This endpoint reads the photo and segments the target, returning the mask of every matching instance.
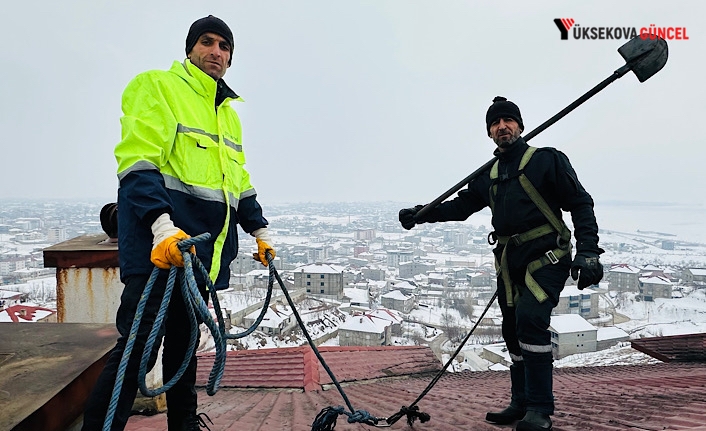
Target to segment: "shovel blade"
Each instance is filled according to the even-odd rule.
[[[630,68],[635,74],[640,82],[644,82],[663,68],[667,61],[668,55],[668,49],[666,40],[654,35],[644,35],[647,37],[639,36],[632,39],[618,49],[618,51],[625,60]]]

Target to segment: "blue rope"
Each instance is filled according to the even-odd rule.
[[[141,296],[135,315],[124,351],[119,366],[111,398],[103,427],[103,431],[110,431],[111,426],[113,421],[119,397],[124,379],[124,375],[126,370],[128,361],[132,351],[136,337],[137,330],[141,321],[147,299],[150,295],[153,284],[157,277],[158,273],[156,267],[151,274],[146,286]],[[169,280],[173,279],[171,270],[170,269]]]
[[[209,232],[182,241],[178,244],[184,259],[184,268],[170,267],[167,283],[158,312],[142,353],[138,375],[138,384],[142,394],[149,397],[154,397],[169,390],[181,378],[187,367],[195,350],[199,330],[197,317],[205,323],[214,338],[216,349],[215,359],[207,384],[207,394],[211,396],[217,392],[225,367],[226,356],[226,340],[242,338],[253,332],[261,323],[267,311],[272,295],[272,278],[271,276],[267,294],[261,311],[254,323],[245,331],[235,334],[226,334],[225,326],[216,291],[207,271],[199,259],[188,250],[198,242],[210,239]],[[179,277],[180,286],[191,328],[189,345],[182,363],[174,377],[161,387],[153,390],[148,388],[145,382],[150,356],[166,314],[177,276]],[[156,266],[151,274],[140,298],[117,373],[116,378],[102,431],[109,431],[113,422],[127,367],[134,345],[147,301],[160,271]],[[194,266],[202,275],[213,302],[217,320],[217,324],[212,318],[207,304],[202,297],[194,276]]]

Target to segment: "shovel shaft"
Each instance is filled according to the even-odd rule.
[[[483,172],[491,167],[493,163],[497,160],[496,156],[468,176],[448,190],[433,201],[425,206],[414,215],[415,220],[423,219],[423,216],[449,197],[469,183],[477,177]]]
[[[566,107],[561,111],[534,129],[524,136],[524,140],[528,141],[552,125],[619,78],[626,74],[631,68],[630,64],[626,64],[618,69],[610,76],[597,85]],[[435,207],[479,176],[493,165],[498,157],[494,157],[472,173],[417,212],[414,217],[415,220],[423,220],[424,216]]]
[[[528,141],[549,127],[572,111],[616,80],[626,74],[632,68],[627,64],[616,70],[616,71],[610,76],[594,87],[555,115],[527,134],[524,138],[525,141]]]

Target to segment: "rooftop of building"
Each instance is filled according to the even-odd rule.
[[[596,431],[635,430],[706,430],[706,360],[696,362],[675,362],[646,365],[565,368],[555,369],[554,388],[557,412],[553,418],[555,431],[591,430]],[[307,348],[230,352],[220,390],[212,397],[207,396],[202,386],[199,390],[199,411],[207,414],[213,422],[211,430],[309,430],[316,415],[325,407],[346,405],[316,361],[305,356],[314,354]],[[411,402],[425,389],[439,365],[427,347],[324,347],[322,352],[355,409],[366,410],[376,417],[389,417]],[[416,422],[413,429],[402,419],[394,424],[392,430],[495,430],[512,428],[489,424],[484,419],[486,412],[506,406],[509,394],[509,373],[505,371],[446,373],[418,404],[420,410],[431,415],[431,421],[424,423]],[[148,431],[165,429],[166,414],[151,416],[132,416],[126,431]],[[203,386],[210,364],[209,355],[202,355],[199,364],[198,384]],[[348,424],[343,416],[338,418],[337,431],[371,429],[375,427],[359,424]],[[706,334],[698,334],[694,339],[706,340]],[[312,381],[318,375],[318,383]]]

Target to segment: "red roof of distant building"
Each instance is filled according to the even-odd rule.
[[[225,370],[219,387],[244,388],[294,388],[308,391],[321,389],[321,385],[333,383],[311,348],[305,347],[231,351],[227,353]],[[350,347],[320,347],[319,351],[339,382],[358,381],[394,376],[403,376],[437,371],[442,367],[429,348],[422,346],[408,346],[370,347],[352,346]],[[199,355],[197,374],[197,384],[205,385],[215,358],[215,353]]]
[[[645,338],[632,340],[631,344],[633,348],[649,355],[664,362],[706,362],[706,333],[657,337]]]
[[[12,322],[33,322],[50,315],[56,311],[42,307],[21,304],[17,304],[6,308],[0,312],[1,313],[6,313]]]

